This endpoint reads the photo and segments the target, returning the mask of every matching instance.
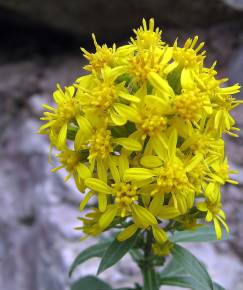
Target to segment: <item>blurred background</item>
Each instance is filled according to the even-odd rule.
[[[49,148],[47,138],[36,134],[43,103],[50,102],[52,93],[58,81],[62,86],[71,84],[76,78],[84,73],[82,67],[85,62],[80,51],[80,46],[92,51],[91,32],[95,33],[99,43],[126,43],[133,29],[139,26],[143,16],[147,19],[154,17],[156,22],[163,30],[163,39],[172,44],[176,36],[182,43],[188,36],[199,35],[201,40],[205,41],[208,54],[207,64],[211,64],[214,59],[218,60],[219,76],[230,76],[230,84],[237,82],[243,84],[243,0],[172,0],[137,0],[115,1],[93,0],[86,1],[78,0],[28,0],[0,0],[0,182],[0,290],[67,290],[71,281],[67,274],[70,265],[79,251],[94,242],[90,240],[80,243],[79,239],[81,234],[73,229],[78,223],[76,218],[79,214],[78,207],[82,195],[76,191],[72,182],[63,183],[64,172],[50,173],[51,165],[46,162]],[[227,149],[232,168],[240,170],[237,179],[240,183],[238,187],[227,186],[224,191],[224,203],[234,239],[216,244],[203,244],[189,245],[190,250],[205,263],[214,279],[229,290],[243,290],[243,131],[238,139],[227,138]],[[103,277],[117,287],[129,285],[134,281],[140,280],[140,273],[126,257],[115,268],[104,273]],[[92,260],[79,268],[74,279],[79,275],[94,274],[97,267],[97,260]],[[243,105],[232,113],[243,130]],[[238,98],[243,98],[241,93]]]

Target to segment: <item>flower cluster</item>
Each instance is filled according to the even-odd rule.
[[[112,227],[122,228],[117,240],[126,240],[137,232],[145,229],[152,232],[154,239],[153,249],[156,254],[169,252],[162,245],[168,245],[170,224],[174,224],[181,229],[198,227],[204,220],[214,223],[217,237],[222,237],[222,226],[229,231],[221,202],[221,186],[227,183],[237,184],[229,175],[236,171],[230,171],[224,151],[223,133],[237,137],[235,123],[230,111],[241,103],[232,96],[240,91],[240,85],[225,86],[226,79],[218,79],[214,64],[208,68],[204,66],[205,55],[204,44],[198,42],[198,37],[189,38],[182,47],[176,41],[171,47],[161,40],[162,31],[154,26],[154,20],[150,19],[149,24],[143,19],[143,25],[134,31],[135,35],[128,44],[119,47],[103,45],[99,45],[93,35],[96,52],[91,53],[82,48],[84,56],[90,63],[83,68],[89,73],[77,79],[74,84],[62,90],[59,85],[53,95],[55,106],[43,105],[47,111],[42,118],[46,123],[40,127],[40,132],[49,135],[51,146],[55,146],[60,152],[57,156],[60,163],[53,171],[65,168],[68,173],[67,179],[73,177],[80,192],[85,192],[80,205],[81,212],[92,198],[96,198],[96,206],[81,219],[83,232],[89,235],[97,235]]]

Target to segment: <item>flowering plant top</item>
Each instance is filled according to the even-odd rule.
[[[151,248],[154,256],[165,256],[170,253],[172,246],[170,238],[174,230],[196,229],[202,225],[204,220],[208,223],[213,222],[217,238],[222,238],[222,227],[229,231],[221,201],[221,186],[227,183],[237,184],[229,175],[236,172],[230,169],[225,155],[223,134],[237,137],[238,130],[230,111],[242,102],[233,97],[240,89],[240,85],[226,86],[227,78],[217,79],[216,62],[208,69],[204,64],[206,53],[203,49],[204,43],[200,43],[197,36],[188,39],[183,46],[179,46],[177,39],[171,47],[161,39],[162,31],[154,26],[154,20],[150,19],[148,24],[143,19],[143,25],[135,31],[127,45],[115,46],[99,45],[93,35],[96,52],[91,53],[82,48],[85,57],[89,62],[84,68],[88,73],[75,81],[73,85],[61,89],[59,85],[53,95],[55,106],[43,105],[47,111],[41,119],[46,123],[40,127],[40,132],[49,136],[51,146],[60,151],[57,157],[60,163],[53,171],[65,168],[68,173],[66,180],[72,177],[83,196],[80,206],[81,212],[86,207],[90,199],[97,199],[97,204],[86,215],[81,217],[81,229],[85,235],[96,236],[111,228],[119,228],[117,239],[122,242],[141,232],[151,233]]]

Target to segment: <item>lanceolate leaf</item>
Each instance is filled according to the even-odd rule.
[[[172,258],[162,271],[160,274],[161,278],[173,276],[184,276],[186,274],[184,269],[185,268],[181,266],[176,262],[175,258]]]
[[[112,288],[106,283],[100,279],[94,276],[87,276],[82,278],[77,281],[71,286],[71,290],[112,290]]]
[[[106,250],[103,256],[99,266],[98,273],[99,274],[101,273],[116,263],[131,249],[135,242],[137,237],[137,236],[135,233],[130,239],[120,242],[115,238],[114,240]]]
[[[214,282],[213,284],[214,288],[212,289],[217,290],[226,290],[226,289],[217,283]]]
[[[89,259],[95,257],[102,257],[102,256],[104,252],[107,248],[110,243],[108,242],[105,243],[103,242],[90,247],[81,252],[76,258],[71,266],[69,273],[69,276],[71,276],[76,267]]]
[[[115,290],[136,290],[133,288],[115,288],[117,289],[112,289]]]
[[[173,236],[172,235],[171,241],[175,243],[192,242],[201,242],[216,241],[217,239],[215,232],[214,227],[210,225],[209,225],[198,228],[197,230],[176,231]],[[225,240],[230,238],[230,235],[228,234],[224,231],[223,236],[222,238]]]
[[[160,279],[160,285],[164,285],[177,286],[184,288],[188,288],[194,290],[202,290],[206,289],[199,284],[198,284],[196,280],[189,276],[181,275],[177,276],[173,276],[163,277]],[[213,283],[213,290],[225,290],[223,287],[216,283]]]
[[[175,258],[173,257],[165,267],[160,274],[160,281],[161,285],[167,285],[184,287],[189,288],[195,290],[204,290],[201,285],[197,283],[197,282],[193,277],[188,275],[183,266],[178,265]],[[216,290],[225,290],[222,286],[214,282],[213,283],[213,289]]]
[[[174,245],[173,249],[172,250],[172,254],[175,260],[175,261],[178,265],[183,267],[186,273],[192,276],[203,289],[204,290],[213,290],[213,283],[208,273],[204,267],[202,266],[201,262],[198,261],[196,257],[192,255],[189,251],[182,247],[178,245]]]
[[[188,288],[194,290],[205,290],[205,288],[199,284],[193,279],[189,276],[172,276],[168,277],[165,277],[161,278],[160,283],[162,285],[178,286],[184,288]]]

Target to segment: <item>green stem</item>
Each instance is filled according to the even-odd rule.
[[[144,251],[144,259],[142,267],[142,272],[143,276],[144,284],[143,290],[159,290],[159,288],[157,284],[156,272],[154,268],[153,263],[151,263],[151,256],[152,252],[151,251],[152,247],[152,243],[153,239],[152,234],[150,231],[146,231],[146,237]]]

